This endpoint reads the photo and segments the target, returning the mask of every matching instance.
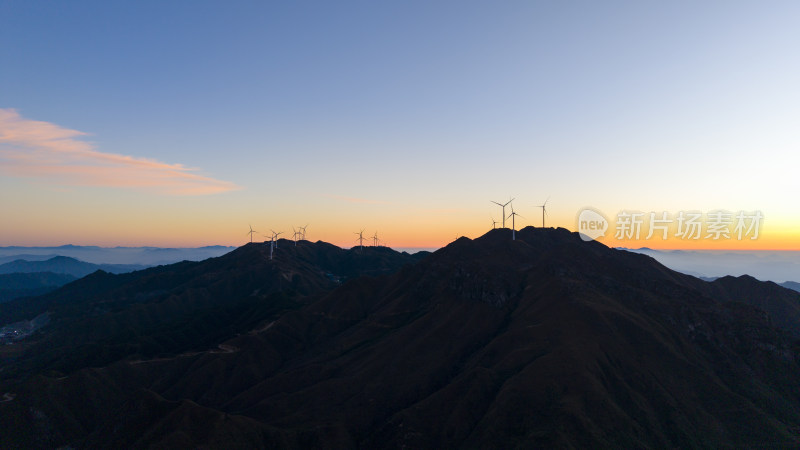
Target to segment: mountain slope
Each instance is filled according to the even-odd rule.
[[[49,272],[37,272],[33,273],[22,273],[0,274],[0,303],[17,298],[32,296],[41,295],[54,290],[61,286],[75,280],[76,277],[66,274],[60,274]]]
[[[216,350],[157,359],[120,361],[101,369],[81,369],[63,379],[42,376],[14,386],[15,400],[0,404],[0,445],[43,445],[40,436],[49,436],[46,445],[109,446],[128,441],[136,446],[227,447],[239,445],[277,447],[403,447],[426,448],[455,447],[505,448],[518,447],[788,447],[800,445],[800,396],[796,382],[798,347],[787,333],[772,326],[764,312],[742,302],[712,297],[716,288],[698,279],[669,270],[647,256],[609,249],[598,242],[585,242],[569,231],[526,228],[512,242],[509,230],[495,230],[476,240],[462,238],[420,261],[391,274],[356,278],[225,342]],[[35,435],[12,430],[47,430]]]
[[[766,312],[773,324],[786,330],[796,338],[800,340],[800,293],[772,282],[762,282],[750,276],[745,275],[738,277],[726,276],[717,279],[710,283],[715,298],[744,303],[754,306]]]
[[[283,312],[301,307],[308,297],[337,287],[343,279],[361,274],[388,273],[419,258],[385,248],[365,248],[362,252],[341,249],[330,244],[302,241],[296,246],[282,239],[273,261],[269,259],[269,247],[263,244],[250,244],[220,257],[200,262],[186,262],[118,275],[97,272],[45,296],[0,304],[0,325],[30,319],[48,311],[52,319],[50,325],[22,344],[24,352],[7,363],[6,376],[22,376],[47,370],[66,373],[84,367],[103,365],[128,356],[146,358],[208,348],[244,329]]]
[[[800,292],[800,283],[792,281],[785,281],[787,282],[780,283],[780,286],[799,292]]]

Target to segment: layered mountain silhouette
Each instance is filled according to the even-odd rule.
[[[796,291],[800,292],[800,283],[792,281],[788,281],[786,282],[780,283],[780,286]]]
[[[142,265],[146,267],[169,264],[185,260],[198,261],[213,257],[221,256],[235,249],[235,247],[217,246],[211,246],[191,248],[135,247],[107,247],[68,245],[53,247],[0,247],[0,263],[5,263],[17,260],[36,261],[43,261],[58,256],[70,257],[82,261],[99,264],[105,264]]]
[[[273,260],[269,260],[269,247],[264,244],[250,244],[220,257],[198,262],[185,262],[117,275],[98,271],[46,296],[0,303],[0,326],[26,320],[45,313],[51,315],[52,321],[45,333],[25,345],[26,349],[5,372],[10,374],[49,371],[54,374],[66,373],[82,367],[103,365],[125,357],[154,357],[205,348],[233,335],[238,331],[281,312],[300,307],[314,295],[332,289],[348,278],[362,275],[388,273],[421,257],[397,252],[385,247],[367,247],[362,250],[344,250],[329,244],[280,240]]]
[[[0,274],[0,303],[17,298],[40,295],[50,292],[76,279],[76,277],[68,274],[48,272],[35,272],[33,273],[20,273]]]
[[[48,272],[60,274],[67,274],[76,278],[80,278],[99,270],[111,273],[122,273],[129,272],[146,268],[147,266],[131,264],[94,264],[78,260],[74,258],[63,256],[55,256],[44,261],[30,261],[22,259],[15,260],[4,264],[0,264],[0,274],[23,273],[35,273]]]
[[[588,447],[797,447],[800,443],[797,323],[788,315],[800,301],[798,293],[744,277],[707,282],[669,270],[648,256],[609,248],[564,230],[527,227],[512,242],[510,230],[498,228],[475,240],[462,238],[428,256],[416,259],[386,249],[342,250],[327,244],[301,242],[294,254],[284,240],[278,258],[269,262],[267,246],[253,243],[212,261],[161,267],[124,275],[95,274],[17,309],[0,309],[0,316],[50,313],[52,322],[26,341],[4,347],[0,381],[0,447],[152,447],[188,448],[285,447],[295,448]],[[92,359],[74,349],[115,339],[126,350]],[[158,336],[158,351],[146,351],[142,336]],[[46,350],[61,343],[60,358]],[[187,330],[183,341],[173,330]]]
[[[35,256],[30,256],[33,260],[17,259],[0,265],[0,303],[17,298],[42,295],[77,279],[100,270],[112,273],[124,273],[143,269],[148,266],[132,264],[94,264],[63,256],[52,256],[44,260],[40,260]]]

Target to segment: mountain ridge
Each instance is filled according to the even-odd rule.
[[[49,311],[54,320],[40,337],[26,344],[30,348],[14,362],[20,370],[55,370],[69,372],[86,364],[103,365],[132,354],[148,357],[202,348],[232,333],[237,327],[302,305],[305,298],[333,288],[349,277],[391,271],[418,258],[383,248],[365,248],[363,252],[344,250],[330,244],[301,241],[295,247],[291,241],[280,240],[273,260],[269,260],[269,247],[262,243],[248,244],[225,255],[199,262],[183,262],[119,275],[97,271],[54,292],[40,297],[12,301],[0,304],[0,325],[23,321]]]
[[[123,359],[101,368],[80,368],[63,378],[43,376],[12,386],[17,399],[0,405],[0,444],[37,442],[33,436],[18,436],[16,441],[2,441],[12,426],[9,417],[36,430],[48,419],[51,445],[108,445],[127,441],[136,446],[223,447],[234,445],[289,447],[597,447],[709,447],[753,445],[794,446],[800,444],[800,399],[792,375],[798,371],[798,345],[788,332],[771,326],[769,314],[733,295],[737,280],[716,285],[670,270],[648,256],[609,249],[599,243],[585,242],[568,230],[526,227],[511,241],[511,230],[494,230],[475,240],[461,238],[434,253],[388,273],[354,277],[331,290],[320,291],[297,307],[247,325],[215,351],[209,350],[141,361]],[[241,255],[267,248],[241,248]],[[189,416],[200,424],[188,426]],[[49,392],[46,401],[36,393]]]

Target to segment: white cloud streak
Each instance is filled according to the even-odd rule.
[[[15,109],[0,109],[0,170],[12,176],[29,177],[42,177],[69,185],[129,188],[174,195],[203,195],[219,193],[240,189],[237,185],[197,174],[195,169],[187,168],[180,164],[169,164],[155,160],[102,152],[95,149],[94,145],[82,140],[88,133],[64,128],[52,123],[27,119],[21,116]]]

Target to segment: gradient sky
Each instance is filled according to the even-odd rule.
[[[578,210],[591,205],[612,220],[619,211],[761,211],[764,217],[758,240],[616,241],[611,230],[604,243],[631,247],[799,249],[800,137],[800,2],[742,2],[370,1],[356,2],[80,1],[0,1],[0,246],[62,244],[187,246],[244,244],[249,224],[263,233],[271,228],[291,236],[291,227],[308,223],[308,238],[350,247],[360,229],[394,247],[437,247],[461,235],[477,237],[491,227],[491,216],[500,221],[500,209],[489,202],[516,198],[517,227],[542,223],[539,205],[549,197],[547,224],[575,230]]]

